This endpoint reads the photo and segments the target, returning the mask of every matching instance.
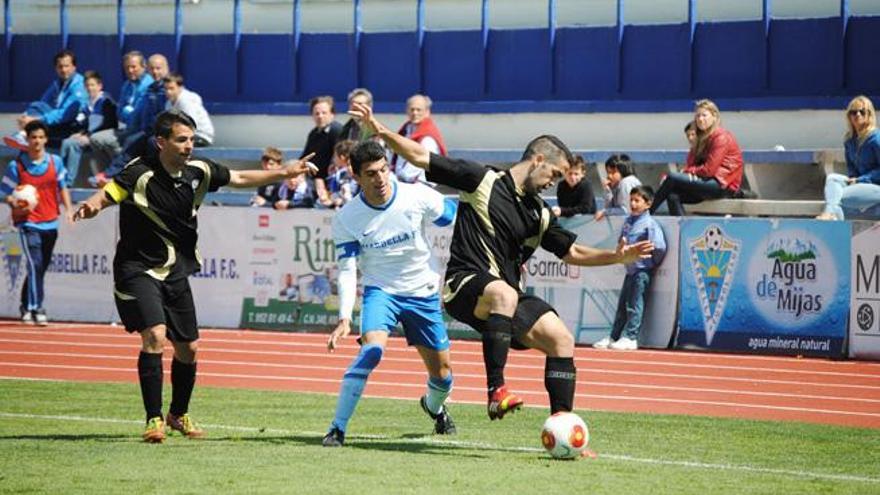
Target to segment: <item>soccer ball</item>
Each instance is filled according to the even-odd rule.
[[[544,447],[552,457],[559,459],[575,459],[580,457],[582,453],[587,447],[589,440],[589,432],[586,424],[577,414],[569,412],[557,412],[549,417],[544,423],[541,434],[541,440]]]
[[[713,251],[721,249],[723,241],[723,235],[719,227],[713,225],[708,228],[705,233],[705,239],[706,245],[708,249]]]
[[[37,190],[32,184],[21,184],[14,189],[12,196],[15,206],[19,208],[25,208],[32,210],[35,208],[39,201],[39,195]]]

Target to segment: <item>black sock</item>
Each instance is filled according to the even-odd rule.
[[[197,363],[184,363],[175,359],[172,360],[171,374],[172,390],[172,401],[170,405],[169,412],[177,417],[187,413],[190,400],[195,384]]]
[[[162,387],[163,381],[162,354],[148,353],[141,351],[138,358],[138,373],[144,407],[145,409],[147,420],[157,416],[162,418]]]
[[[573,358],[551,357],[546,357],[545,372],[545,387],[549,395],[551,410],[551,414],[562,411],[569,412],[573,410],[573,405],[576,383],[576,370]]]
[[[512,318],[492,312],[487,319],[484,332],[482,333],[483,355],[487,378],[487,385],[490,392],[495,389],[504,385],[504,371],[510,346],[512,330]]]

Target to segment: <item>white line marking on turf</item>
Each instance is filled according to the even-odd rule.
[[[708,463],[703,462],[644,458],[621,454],[599,453],[599,459],[609,459],[618,461],[662,465],[709,470],[741,471],[750,473],[778,475],[800,478],[812,478],[839,481],[851,481],[869,483],[880,483],[880,478],[865,476],[825,473],[730,464]],[[385,435],[359,435],[355,434],[347,437],[370,441],[383,441],[392,440],[396,442],[418,444],[428,444],[484,450],[533,453],[544,453],[544,449],[525,447],[513,447],[480,442],[437,439],[432,437],[410,438],[401,438]],[[141,421],[113,418],[89,417],[73,415],[44,415],[4,412],[0,412],[0,417],[41,420],[96,422],[119,424],[142,425]],[[296,430],[202,423],[203,427],[260,434],[270,433],[291,436],[308,436],[321,437],[325,433],[305,430]]]

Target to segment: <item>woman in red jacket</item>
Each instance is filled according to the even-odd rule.
[[[679,216],[685,213],[682,203],[688,204],[697,203],[705,200],[739,196],[743,173],[743,162],[742,153],[733,134],[720,126],[720,113],[718,108],[711,100],[699,100],[695,105],[694,121],[697,128],[697,136],[695,144],[688,153],[686,166],[681,172],[668,174],[662,182],[656,195],[651,210],[653,214],[663,202],[667,202],[670,215]]]

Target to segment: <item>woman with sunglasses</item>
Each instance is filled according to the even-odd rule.
[[[846,139],[844,143],[847,175],[833,173],[826,176],[824,193],[826,202],[824,211],[816,218],[826,220],[844,220],[844,208],[863,211],[880,203],[880,132],[878,132],[874,104],[865,96],[861,95],[852,99],[847,108],[846,116],[847,124]]]

